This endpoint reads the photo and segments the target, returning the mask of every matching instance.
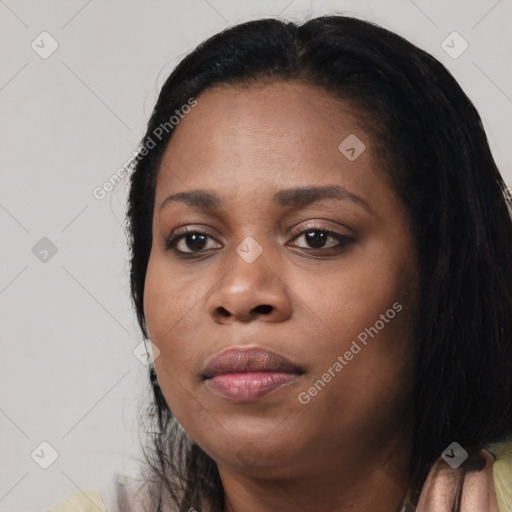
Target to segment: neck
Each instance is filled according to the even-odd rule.
[[[324,460],[324,464],[313,467],[309,464],[307,471],[300,476],[292,477],[279,477],[260,471],[257,477],[244,475],[236,471],[219,468],[219,473],[224,487],[225,512],[291,512],[311,510],[328,510],[332,512],[356,512],[368,510],[375,512],[399,512],[409,481],[408,461],[410,453],[409,449],[402,449],[398,453],[395,449],[389,459],[375,459],[365,466],[356,458],[334,466],[331,461]]]

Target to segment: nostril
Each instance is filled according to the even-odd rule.
[[[272,306],[268,305],[261,305],[254,308],[254,310],[256,313],[269,314],[272,310]]]
[[[218,310],[219,314],[224,317],[229,317],[230,315],[230,313],[223,307],[219,307]]]

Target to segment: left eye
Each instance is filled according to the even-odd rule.
[[[311,249],[332,248],[340,247],[346,245],[351,242],[351,238],[329,230],[317,228],[311,228],[301,232],[292,240],[295,240],[304,237],[304,240],[311,246],[307,247],[302,246],[301,248]],[[333,239],[338,242],[326,247],[326,243],[329,238]]]

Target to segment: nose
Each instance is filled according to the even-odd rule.
[[[270,266],[261,255],[255,261],[248,263],[235,254],[233,263],[228,271],[218,282],[208,299],[208,313],[215,322],[221,324],[227,324],[237,321],[246,323],[257,319],[268,322],[281,322],[291,317],[291,307],[290,292],[281,278],[277,269]]]

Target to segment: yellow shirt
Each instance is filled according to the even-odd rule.
[[[146,510],[143,505],[144,499],[142,491],[146,488],[144,483],[119,474],[115,486],[111,491],[106,489],[102,492],[98,489],[88,489],[70,495],[45,512],[142,512]],[[489,446],[489,450],[496,458],[492,467],[493,475],[498,506],[498,512],[512,512],[512,438]],[[494,512],[492,511],[474,511],[478,512]]]
[[[496,460],[493,467],[494,482],[498,505],[498,512],[512,512],[512,438],[505,441],[491,445],[489,448],[492,454],[496,456]]]
[[[46,512],[108,512],[99,490],[95,489],[89,489],[76,493],[65,498]]]

